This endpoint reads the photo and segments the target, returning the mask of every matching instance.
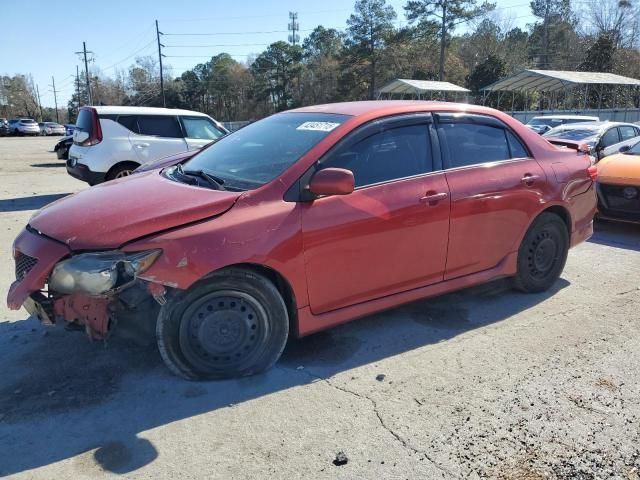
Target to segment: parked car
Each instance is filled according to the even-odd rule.
[[[629,150],[624,147],[631,147],[640,141],[640,136],[635,136],[626,139],[620,142],[605,148],[603,151],[602,157],[604,158],[621,152],[621,150],[624,151]]]
[[[54,151],[56,154],[58,159],[67,160],[70,148],[73,143],[73,136],[64,136],[54,147]]]
[[[65,135],[65,127],[55,122],[39,122],[40,131],[41,135]]]
[[[40,128],[35,120],[27,118],[20,118],[18,119],[13,119],[9,121],[10,134],[15,135],[40,135]]]
[[[597,192],[598,198],[598,216],[605,219],[640,223],[640,140],[631,146],[622,146],[620,152],[602,159],[597,166],[598,172]]]
[[[587,122],[576,124],[569,124],[560,126],[548,131],[542,137],[549,139],[579,141],[587,144],[598,161],[605,156],[605,149],[620,142],[640,135],[640,126],[629,123],[602,121],[600,122]]]
[[[7,120],[2,118],[1,120],[0,118],[0,136],[6,136],[10,134],[10,130],[8,121]]]
[[[65,136],[72,136],[75,129],[75,124],[66,124],[64,125],[65,131]]]
[[[180,153],[149,162],[142,165],[131,173],[140,173],[152,170],[157,170],[171,166],[184,163],[192,157],[198,152],[196,151],[186,151]],[[206,146],[201,148],[204,149],[208,147]]]
[[[551,287],[563,270],[569,248],[591,237],[596,203],[594,184],[596,170],[582,151],[558,149],[505,113],[480,106],[432,102],[374,101],[306,107],[270,116],[219,140],[183,164],[128,176],[59,200],[37,212],[13,244],[17,275],[7,297],[10,309],[24,308],[44,323],[73,322],[95,338],[105,338],[115,328],[149,326],[155,334],[160,352],[170,371],[188,378],[222,378],[253,374],[269,368],[279,358],[289,335],[303,336],[397,305],[507,276],[523,292],[541,292]],[[96,136],[92,127],[87,138]]]
[[[166,156],[189,150],[197,150],[229,133],[225,128],[207,115],[193,111],[143,107],[81,107],[73,136],[74,142],[70,150],[67,170],[69,174],[92,185],[128,175],[142,164],[156,160]]]
[[[543,134],[551,129],[564,124],[575,123],[599,121],[599,117],[595,116],[569,115],[546,115],[542,116],[537,116],[532,118],[526,125],[528,127],[539,134]]]

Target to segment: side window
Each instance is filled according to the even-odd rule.
[[[119,123],[132,132],[136,133],[140,133],[138,125],[138,115],[120,115],[117,120],[118,124]]]
[[[224,132],[217,128],[215,124],[209,119],[205,117],[181,117],[181,118],[185,133],[185,137],[195,139],[205,139],[214,140],[224,136]]]
[[[509,147],[510,148],[511,158],[526,158],[530,156],[527,150],[520,141],[516,137],[511,131],[505,130],[505,134],[506,134]]]
[[[620,137],[621,141],[627,140],[633,138],[638,135],[638,134],[635,128],[630,126],[621,126],[619,127]]]
[[[601,144],[603,147],[607,147],[619,142],[620,140],[619,139],[618,132],[617,128],[610,128],[603,136],[601,140]]]
[[[453,123],[441,123],[439,129],[445,138],[449,156],[449,168],[461,167],[509,159],[511,158],[507,137],[503,128],[473,123]]]
[[[146,116],[138,116],[138,125],[140,130],[140,134],[145,135],[155,136],[169,138],[182,138],[182,133],[176,117],[171,116],[151,115]]]
[[[343,168],[353,171],[355,180],[355,187],[359,187],[425,173],[433,170],[433,163],[427,125],[423,124],[392,128],[372,135],[354,144],[341,147],[326,160],[322,162],[322,168],[332,167]]]

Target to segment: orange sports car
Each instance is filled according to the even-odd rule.
[[[598,214],[601,218],[640,223],[640,141],[629,148],[622,147],[620,153],[609,156],[603,159],[597,164],[598,174],[597,190],[598,198]]]

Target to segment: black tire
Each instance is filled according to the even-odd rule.
[[[111,169],[107,174],[105,178],[106,181],[112,180],[126,176],[130,175],[139,165],[133,162],[124,162],[111,168]]]
[[[517,273],[513,279],[513,286],[522,292],[531,293],[546,291],[556,282],[563,270],[566,262],[569,246],[569,234],[566,224],[558,215],[548,212],[544,212],[537,217],[527,232],[519,248],[517,263]]]
[[[251,271],[237,268],[231,268],[219,272],[193,286],[186,292],[168,301],[160,311],[156,327],[156,337],[159,350],[166,365],[174,374],[189,379],[220,379],[247,376],[261,372],[271,367],[280,357],[288,338],[289,324],[287,309],[279,292],[269,280]]]

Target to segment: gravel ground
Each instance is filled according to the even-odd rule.
[[[44,328],[21,312],[11,312],[2,304],[0,327],[0,446],[0,474],[22,478],[87,478],[122,475],[128,478],[368,478],[402,479],[451,478],[544,479],[640,478],[640,386],[639,382],[640,227],[598,223],[595,238],[571,251],[565,272],[552,291],[538,295],[514,294],[502,281],[403,307],[290,343],[282,360],[267,374],[235,381],[190,383],[169,375],[154,348],[135,347],[119,341],[89,343],[82,334]],[[5,293],[13,277],[10,243],[34,210],[59,197],[87,187],[70,177],[51,151],[55,138],[0,138],[0,251],[5,267],[0,286]]]

